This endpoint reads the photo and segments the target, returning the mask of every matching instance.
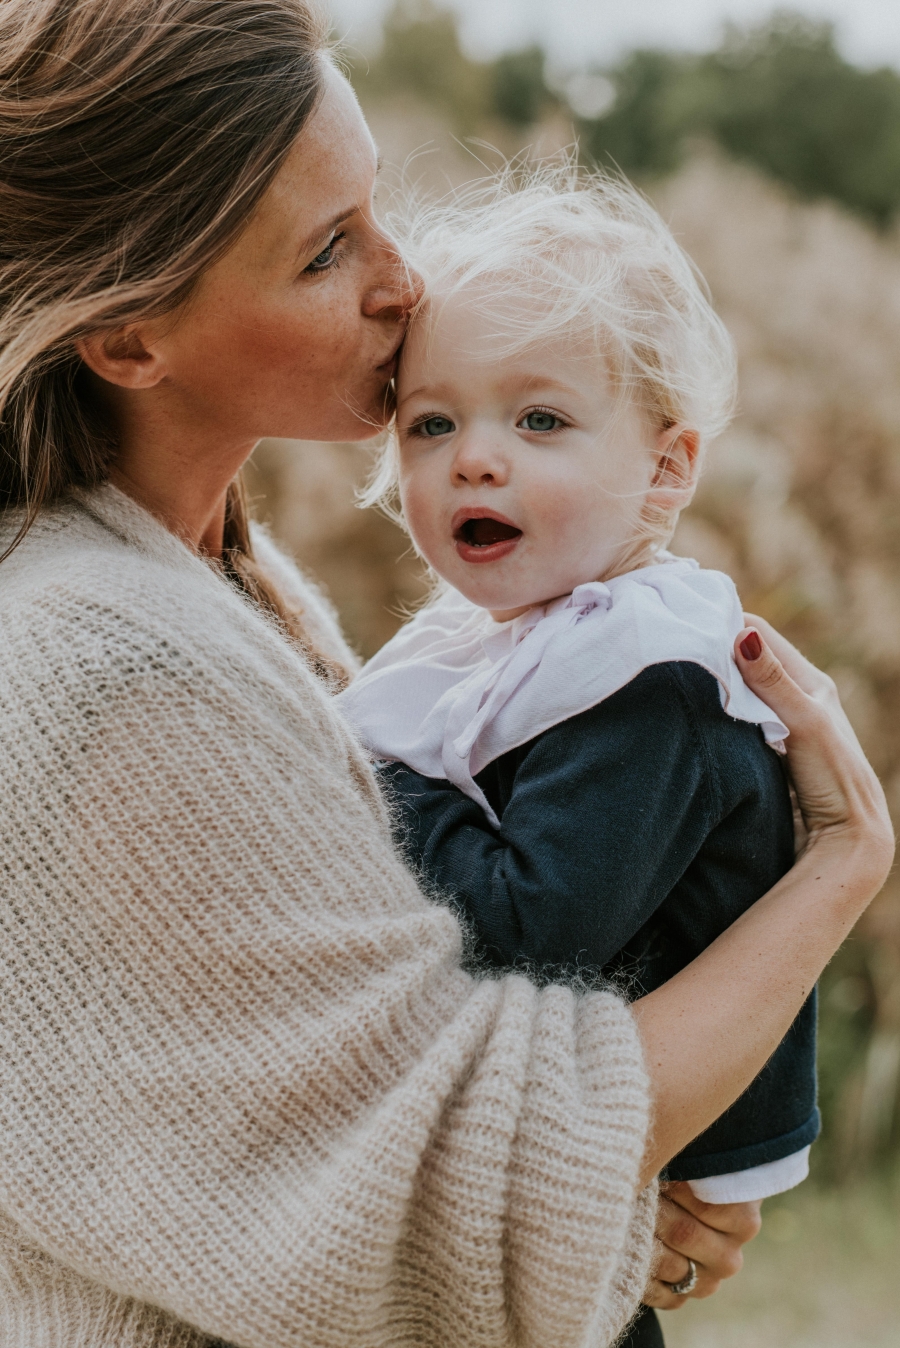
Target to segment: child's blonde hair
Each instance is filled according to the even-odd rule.
[[[658,430],[680,424],[697,433],[702,447],[724,429],[733,411],[737,366],[731,339],[711,305],[704,281],[657,212],[633,186],[611,174],[587,173],[568,160],[561,165],[523,170],[517,164],[433,203],[408,207],[389,220],[408,258],[426,282],[422,306],[432,306],[471,287],[473,312],[495,324],[498,354],[508,354],[561,337],[583,336],[594,343],[604,371],[623,395],[635,400]],[[397,519],[396,493],[398,466],[396,436],[388,437],[362,503],[379,504]],[[662,546],[674,530],[679,508],[645,520],[644,540]],[[537,301],[519,314],[507,302],[511,296]],[[413,321],[423,321],[421,306]]]

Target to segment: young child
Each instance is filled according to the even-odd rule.
[[[690,263],[652,207],[624,183],[563,172],[517,186],[506,180],[419,219],[407,246],[426,283],[426,300],[411,325],[399,370],[396,432],[387,449],[374,494],[398,488],[404,520],[417,548],[446,585],[365,668],[338,700],[382,767],[398,805],[402,846],[435,888],[452,898],[473,928],[483,960],[499,969],[518,965],[547,977],[611,978],[637,995],[660,985],[691,961],[790,867],[794,853],[791,803],[777,748],[787,731],[743,683],[730,652],[744,619],[731,579],[664,551],[680,511],[692,497],[705,444],[728,423],[735,379],[733,348]],[[812,997],[766,1068],[731,1109],[669,1165],[668,1178],[686,1180],[705,1201],[725,1203],[767,1197],[801,1181],[819,1124],[815,1100],[815,1009]]]

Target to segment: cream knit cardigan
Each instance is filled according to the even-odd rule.
[[[647,1089],[631,1014],[614,996],[535,988],[521,977],[475,980],[460,969],[461,936],[451,912],[426,900],[392,852],[385,814],[363,754],[297,653],[247,600],[128,498],[108,486],[48,512],[0,571],[0,1338],[3,1348],[196,1348],[215,1339],[251,1348],[564,1348],[610,1344],[633,1312],[648,1270],[653,1194],[633,1198],[647,1124]],[[270,545],[260,543],[322,641],[340,642],[321,601]]]

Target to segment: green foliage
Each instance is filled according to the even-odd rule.
[[[658,174],[676,167],[691,136],[706,135],[736,157],[750,161],[808,198],[830,196],[878,223],[886,225],[900,205],[900,75],[890,69],[863,71],[844,60],[836,49],[832,26],[781,12],[760,29],[730,30],[718,51],[694,58],[654,51],[634,52],[612,73],[619,99],[609,117],[582,125],[582,141],[591,158],[603,162],[614,160],[625,172]]]
[[[729,30],[718,50],[697,57],[654,50],[636,50],[608,73],[618,91],[615,105],[597,120],[574,120],[587,158],[617,166],[627,173],[659,176],[676,169],[691,138],[707,137],[735,156],[749,161],[808,198],[831,197],[879,224],[888,224],[900,206],[900,75],[889,68],[866,72],[845,61],[836,48],[832,26],[780,11],[759,28]],[[356,63],[351,76],[364,99],[408,94],[434,107],[460,136],[474,135],[497,120],[521,131],[565,102],[546,85],[544,52],[536,46],[504,54],[492,63],[473,60],[461,47],[455,15],[430,0],[397,0],[385,21],[383,47],[370,64]]]
[[[883,223],[892,215],[900,200],[900,77],[888,68],[866,73],[844,61],[836,51],[831,26],[781,16],[764,29],[744,35],[737,34],[708,61],[719,77],[720,93],[711,119],[714,132],[726,150],[752,161],[808,196],[831,196]]]
[[[684,91],[691,77],[690,63],[669,53],[646,50],[632,53],[612,74],[616,89],[616,101],[611,111],[599,121],[581,123],[582,143],[589,156],[600,161],[611,161],[626,171],[660,175],[677,168],[687,124],[682,108]]]
[[[875,1000],[867,966],[865,944],[855,940],[847,943],[826,971],[820,986],[819,1049],[818,1053],[819,1103],[823,1119],[823,1133],[813,1152],[812,1160],[817,1179],[831,1182],[844,1179],[868,1168],[875,1158],[870,1151],[861,1156],[857,1147],[859,1078],[865,1067],[866,1053],[874,1028]]]
[[[433,106],[447,118],[459,134],[472,133],[491,111],[491,67],[487,64],[472,60],[461,49],[455,15],[438,8],[429,0],[397,0],[384,22],[382,50],[374,60],[366,64],[354,64],[350,75],[361,97],[382,97],[403,94],[410,94]]]
[[[517,128],[532,124],[559,101],[544,82],[545,53],[535,46],[502,55],[492,63],[476,61],[465,53],[460,45],[456,16],[429,0],[397,0],[384,21],[382,49],[370,63],[353,62],[350,76],[362,99],[409,94],[434,107],[449,121],[457,135],[475,134],[486,121],[497,120]]]
[[[547,88],[544,77],[545,55],[540,46],[532,46],[522,50],[501,55],[493,65],[491,73],[491,98],[493,110],[498,117],[514,126],[524,127],[535,123],[550,108],[559,102]]]

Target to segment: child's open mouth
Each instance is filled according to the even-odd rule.
[[[509,554],[515,547],[522,534],[521,529],[502,517],[480,511],[463,510],[456,513],[453,522],[453,535],[459,557],[468,562],[486,562],[496,560]]]

